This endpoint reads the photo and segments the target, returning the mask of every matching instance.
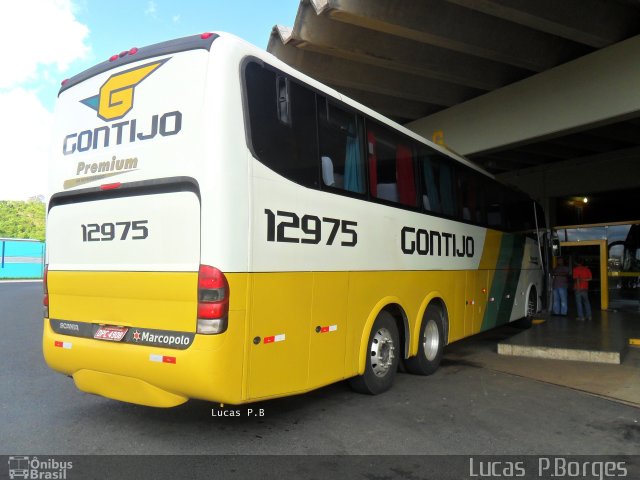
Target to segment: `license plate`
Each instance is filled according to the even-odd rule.
[[[93,336],[94,339],[99,339],[118,342],[122,340],[129,329],[127,327],[107,326],[100,326]]]

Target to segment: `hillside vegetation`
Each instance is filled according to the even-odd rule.
[[[0,238],[25,238],[45,240],[45,204],[39,200],[36,199],[28,201],[0,201]]]

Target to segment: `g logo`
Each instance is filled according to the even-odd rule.
[[[112,75],[102,86],[99,91],[99,95],[82,100],[82,103],[96,110],[98,117],[106,121],[111,121],[119,119],[125,116],[133,108],[134,95],[135,87],[167,61],[168,59],[157,61]]]

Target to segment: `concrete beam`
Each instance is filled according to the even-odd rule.
[[[640,19],[640,10],[623,5],[613,1],[604,2],[599,0],[472,0],[446,0],[452,3],[531,28],[596,48],[602,48],[627,38],[637,32],[637,26]]]
[[[607,125],[590,131],[589,134],[599,138],[630,144],[636,144],[640,142],[640,137],[638,133],[640,130],[640,125],[635,125],[631,122],[626,122],[617,124]]]
[[[524,152],[511,150],[509,150],[502,152],[495,152],[485,155],[475,156],[469,157],[474,161],[483,165],[487,164],[494,168],[498,165],[510,164],[511,166],[508,170],[520,169],[525,167],[536,166],[544,162],[552,161],[555,159],[547,158],[541,158],[540,156]]]
[[[472,161],[481,167],[497,175],[502,173],[520,169],[531,165],[527,164],[523,164],[522,162],[514,162],[514,161],[496,157],[486,156],[479,160],[471,157]]]
[[[598,152],[592,152],[587,149],[578,147],[569,147],[548,142],[543,142],[539,143],[527,144],[518,147],[515,149],[510,151],[517,155],[521,153],[531,154],[534,158],[541,157],[551,160],[574,158],[582,156],[590,155]],[[503,152],[495,152],[499,154]]]
[[[308,0],[303,0],[300,5],[294,25],[285,41],[294,43],[296,47],[357,62],[453,83],[481,90],[490,91],[526,77],[530,71],[437,47],[400,37],[332,20],[329,15],[319,15]],[[271,42],[269,49],[274,48]]]
[[[290,43],[270,42],[270,52],[289,65],[324,83],[329,85],[339,90],[348,88],[388,96],[394,96],[402,99],[442,106],[451,106],[474,97],[481,93],[477,90],[422,77],[410,74],[399,75],[396,71],[351,61],[297,48]]]
[[[597,153],[603,153],[619,149],[625,146],[618,142],[603,138],[599,138],[596,136],[591,135],[591,132],[583,132],[585,133],[580,133],[556,138],[547,142],[546,143],[552,147],[557,146],[578,149],[584,149],[592,154]]]
[[[640,147],[633,147],[627,149],[580,158],[551,164],[547,166],[534,167],[497,175],[501,180],[518,187],[538,199],[589,194],[614,190],[637,188],[640,175]]]
[[[311,2],[319,13],[330,15],[335,20],[459,52],[537,72],[546,70],[571,58],[588,53],[588,48],[574,43],[565,41],[553,35],[528,29],[524,31],[516,24],[441,0],[425,0],[417,1],[395,0],[380,1],[362,0],[316,0]]]
[[[640,63],[631,60],[640,57],[640,36],[636,36],[563,65],[411,123],[407,127],[430,139],[435,131],[443,131],[445,144],[457,152],[467,155],[525,143],[579,131],[591,126],[602,125],[640,115]]]

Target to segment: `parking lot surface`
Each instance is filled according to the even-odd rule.
[[[383,454],[555,454],[638,454],[640,450],[640,409],[574,390],[488,369],[479,364],[461,359],[460,354],[446,354],[441,369],[429,378],[400,373],[392,390],[380,396],[357,395],[343,382],[303,395],[239,407],[228,406],[224,409],[208,402],[194,401],[172,409],[157,409],[118,402],[77,391],[72,380],[48,369],[41,354],[42,314],[42,285],[36,283],[0,283],[0,348],[2,355],[0,402],[0,453],[7,455],[37,453],[53,455],[84,454]],[[464,349],[487,348],[485,340],[465,339]],[[238,412],[235,416],[224,416],[224,410]]]

